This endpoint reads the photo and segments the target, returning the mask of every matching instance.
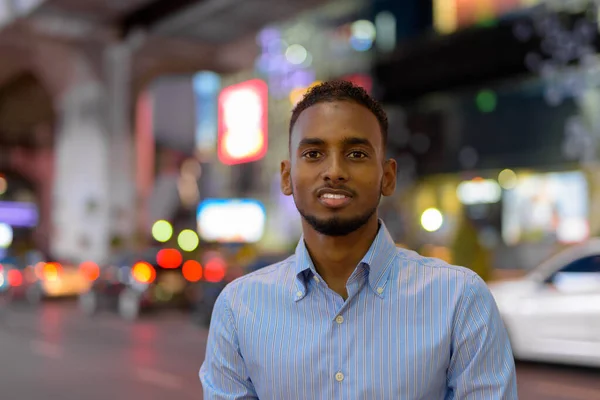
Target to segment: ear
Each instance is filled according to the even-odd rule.
[[[381,193],[384,196],[391,196],[394,192],[396,187],[397,177],[397,164],[395,159],[389,159],[384,162],[383,171],[383,175]]]
[[[284,195],[289,196],[293,193],[292,187],[291,174],[291,164],[289,160],[285,160],[281,162],[280,171],[281,180],[280,182],[281,190]]]

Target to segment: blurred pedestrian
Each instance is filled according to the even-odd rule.
[[[451,266],[439,260],[424,258],[413,252],[396,247],[377,211],[380,197],[393,195],[396,184],[396,161],[385,157],[388,118],[382,108],[361,88],[340,81],[324,83],[311,89],[293,111],[290,126],[290,159],[281,163],[281,187],[284,194],[292,196],[302,218],[303,235],[292,257],[242,277],[226,287],[215,304],[204,362],[199,372],[206,400],[227,399],[421,399],[500,400],[517,398],[514,361],[506,332],[492,295],[481,278],[469,269]]]

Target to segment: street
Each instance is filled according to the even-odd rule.
[[[2,310],[0,318],[0,397],[4,400],[35,400],[55,399],[70,400],[143,399],[147,400],[171,398],[182,399],[202,399],[197,373],[203,358],[207,331],[191,324],[186,315],[173,312],[146,316],[136,323],[128,323],[107,312],[91,319],[80,316],[73,302],[51,302],[37,309],[18,307]],[[572,400],[600,398],[600,370],[544,365],[529,363],[518,363],[520,400]]]

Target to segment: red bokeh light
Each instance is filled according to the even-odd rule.
[[[194,260],[188,260],[183,264],[182,271],[184,278],[190,282],[197,282],[201,280],[203,275],[203,271],[200,263]]]
[[[216,257],[209,260],[206,264],[204,270],[204,276],[206,281],[215,283],[223,280],[226,274],[226,269],[227,267],[225,262],[222,258]]]
[[[183,258],[180,252],[176,249],[164,249],[159,251],[156,258],[157,264],[163,268],[170,269],[174,269],[179,267],[183,263]]]
[[[18,287],[22,285],[23,283],[23,278],[21,272],[17,270],[12,269],[8,271],[7,275],[7,279],[10,286],[14,287]]]

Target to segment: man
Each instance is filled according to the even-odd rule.
[[[347,82],[330,82],[314,87],[293,110],[290,126],[290,159],[281,163],[281,187],[284,194],[292,195],[302,218],[303,235],[293,257],[238,279],[224,290],[216,303],[210,329],[205,361],[199,372],[206,400],[227,399],[373,399],[434,400],[517,399],[515,367],[506,333],[493,298],[482,280],[472,271],[420,256],[413,252],[397,248],[376,211],[381,197],[393,194],[396,183],[396,161],[385,158],[387,121],[384,111],[365,91]]]

